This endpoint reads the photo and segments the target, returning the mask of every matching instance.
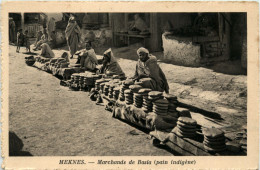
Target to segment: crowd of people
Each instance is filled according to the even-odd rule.
[[[98,60],[96,56],[95,50],[93,49],[91,41],[85,38],[85,48],[80,50],[79,48],[79,44],[81,40],[81,32],[80,28],[77,23],[75,16],[71,15],[68,21],[68,24],[65,31],[65,34],[70,53],[70,60],[76,55],[78,56],[76,64],[80,64],[81,71],[90,71],[94,72],[98,74],[103,74],[109,77],[115,75],[116,75],[121,79],[126,79],[125,73],[124,73],[112,51],[111,47],[103,53],[102,66],[98,68]],[[131,79],[138,80],[144,78],[150,78],[150,88],[153,90],[169,93],[169,87],[165,75],[160,67],[157,62],[157,58],[149,53],[148,49],[142,47],[137,50],[137,54],[139,58],[137,62],[134,75]],[[34,50],[41,50],[40,56],[47,58],[54,58],[55,55],[52,49],[48,40],[48,34],[45,28],[42,33],[40,30],[37,34]],[[19,52],[21,46],[23,43],[30,52],[30,46],[27,34],[28,34],[28,30],[23,34],[21,29],[17,34],[17,52]]]

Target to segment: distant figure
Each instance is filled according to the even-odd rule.
[[[151,78],[150,84],[150,88],[153,90],[158,91],[169,93],[169,88],[167,80],[165,75],[160,67],[157,62],[157,58],[154,56],[150,54],[148,50],[142,47],[137,50],[137,54],[139,57],[139,59],[137,63],[136,68],[135,74],[133,78],[137,80],[143,78]]]
[[[66,28],[65,32],[67,43],[68,44],[71,56],[70,58],[73,58],[73,56],[78,49],[78,45],[80,40],[80,37],[81,33],[80,28],[77,23],[75,18],[72,14],[71,17],[69,19],[68,24]]]
[[[81,50],[75,54],[78,54],[80,59],[81,68],[85,70],[94,71],[96,70],[96,66],[98,65],[98,60],[97,60],[95,52],[91,45],[91,42],[86,40],[85,43],[85,49]]]
[[[103,73],[108,76],[118,75],[120,79],[124,79],[125,78],[125,74],[122,70],[116,59],[113,54],[111,48],[109,49],[104,52],[103,59],[103,66],[101,68],[100,73]]]
[[[51,35],[54,30],[55,32],[55,26],[56,28],[55,24],[55,20],[53,17],[49,20],[48,25],[48,34]],[[49,37],[49,40],[51,40],[51,37]]]
[[[57,46],[56,41],[56,32],[54,31],[53,30],[50,34],[50,44],[52,48],[56,48],[56,44]]]
[[[21,28],[20,30],[19,28],[17,35],[17,47],[16,52],[19,53],[21,45],[22,47],[24,43],[24,35]]]
[[[130,30],[136,30],[136,29],[140,31],[144,31],[148,30],[148,28],[146,24],[143,19],[138,15],[140,14],[135,14],[134,16],[134,20],[130,26]]]
[[[37,42],[36,46],[34,50],[38,50],[39,48],[42,44],[47,42],[48,40],[48,36],[46,28],[44,28],[43,33],[42,37],[41,35],[41,40]]]
[[[11,43],[15,43],[15,28],[16,26],[14,21],[13,18],[9,18],[9,40]]]
[[[41,52],[40,55],[46,58],[54,58],[55,56],[55,55],[48,44],[47,43],[43,43],[40,47],[41,48]]]
[[[34,44],[36,46],[39,41],[40,41],[43,34],[42,31],[38,31],[36,35],[36,40]]]
[[[27,51],[30,52],[30,43],[28,34],[28,30],[26,30],[24,36],[24,44],[26,48]]]

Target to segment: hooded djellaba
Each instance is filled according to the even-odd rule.
[[[73,56],[76,52],[77,50],[78,52],[78,45],[80,41],[81,34],[80,27],[78,25],[74,16],[71,16],[69,19],[68,24],[65,31],[65,34],[68,46],[69,46],[70,54],[71,52],[71,57],[69,58],[73,58]]]
[[[103,73],[108,76],[118,75],[120,79],[125,79],[125,74],[122,70],[115,57],[114,56],[112,51],[110,47],[109,49],[104,52],[103,61],[103,66],[101,68],[100,72]]]
[[[160,67],[157,62],[157,58],[151,54],[149,54],[149,51],[145,48],[142,47],[137,50],[137,54],[139,57],[136,67],[136,69],[135,74],[133,78],[137,80],[144,78],[150,78],[150,80],[149,85],[152,90],[159,91],[169,93],[169,86],[165,75]]]

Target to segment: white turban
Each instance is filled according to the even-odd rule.
[[[137,52],[138,56],[139,55],[141,51],[142,52],[149,54],[149,52],[146,48],[142,47],[138,49]]]

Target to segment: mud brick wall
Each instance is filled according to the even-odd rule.
[[[167,33],[165,33],[162,35],[163,47],[164,51],[164,55],[162,59],[164,61],[166,61],[174,64],[186,66],[199,66],[200,64],[201,55],[200,54],[200,45],[194,44],[190,41],[191,42],[182,42],[175,39],[173,39],[167,38]]]
[[[242,49],[241,60],[241,64],[243,68],[247,68],[247,39],[245,35],[243,38],[242,45]]]
[[[204,57],[208,58],[212,58],[220,56],[223,56],[225,53],[227,49],[227,47],[225,43],[215,42],[208,42],[206,43],[205,44],[205,50],[204,48],[205,52]]]

